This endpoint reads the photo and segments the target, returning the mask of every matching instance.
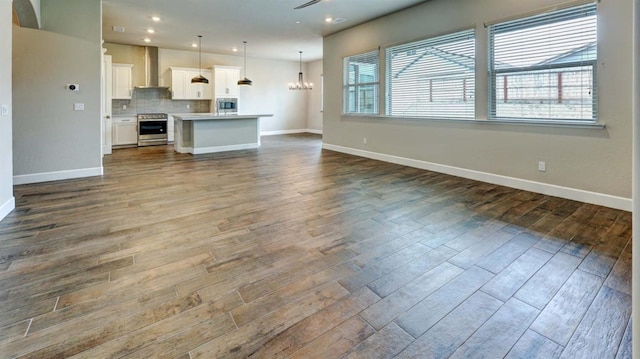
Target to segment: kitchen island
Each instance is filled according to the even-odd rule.
[[[173,114],[175,138],[174,143],[175,150],[180,153],[200,154],[247,149],[252,149],[260,147],[260,131],[259,118],[264,117],[272,117],[272,114],[223,115],[218,115],[214,113],[186,113],[182,114]]]

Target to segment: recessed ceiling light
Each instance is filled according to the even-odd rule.
[[[158,22],[162,19],[160,17],[156,16],[152,16],[151,19],[156,22]]]
[[[330,23],[334,20],[330,17],[326,17],[328,18],[325,18],[325,22]]]
[[[232,50],[233,52],[237,52],[238,50],[235,46]]]
[[[299,24],[302,22],[298,20],[294,23]]]
[[[146,43],[150,43],[151,41],[151,39],[149,38],[144,38],[143,42],[144,41]]]
[[[196,43],[192,43],[191,46],[195,48],[199,47],[198,46],[198,44]]]
[[[155,33],[155,30],[151,28],[150,28],[146,30],[148,31],[147,32],[151,34]]]

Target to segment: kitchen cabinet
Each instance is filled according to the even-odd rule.
[[[132,91],[132,72],[133,64],[128,64],[112,63],[112,99],[131,99]]]
[[[212,86],[211,81],[212,77],[212,71],[204,69],[203,70],[188,68],[171,67],[171,83],[172,99],[177,100],[209,100],[213,99],[212,92]],[[201,75],[210,80],[210,84],[195,83],[191,83],[192,78]]]
[[[136,145],[138,141],[137,130],[137,121],[136,117],[133,116],[129,117],[113,117],[113,137],[112,142],[113,146]]]
[[[240,78],[240,68],[233,66],[214,66],[214,94],[215,98],[221,98],[229,97],[236,98],[239,96],[239,92],[237,83]]]

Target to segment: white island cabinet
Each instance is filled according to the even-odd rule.
[[[272,117],[272,114],[225,115],[217,115],[213,113],[191,113],[187,114],[172,114],[175,122],[175,136],[174,147],[177,152],[184,153],[199,154],[258,148],[260,144],[260,131],[259,118],[264,117]]]
[[[212,92],[212,82],[213,75],[211,70],[204,69],[202,70],[190,68],[171,67],[171,84],[172,100],[209,100],[213,99]],[[200,74],[209,80],[210,84],[196,83],[191,83],[191,79],[200,75]]]

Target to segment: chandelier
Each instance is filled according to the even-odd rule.
[[[300,57],[300,71],[298,75],[298,81],[294,83],[294,82],[289,83],[289,89],[292,90],[310,90],[313,88],[313,84],[311,83],[304,82],[303,78],[302,65],[302,51],[299,51]]]

